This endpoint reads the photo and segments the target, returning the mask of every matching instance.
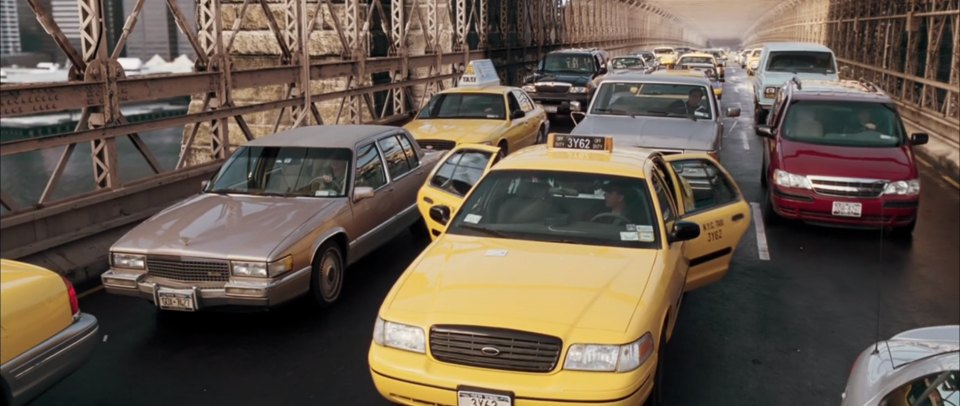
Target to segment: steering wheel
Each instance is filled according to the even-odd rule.
[[[590,221],[592,222],[596,222],[601,219],[608,218],[612,218],[615,220],[614,225],[627,224],[631,223],[631,221],[625,217],[621,215],[613,213],[601,213],[592,217]]]

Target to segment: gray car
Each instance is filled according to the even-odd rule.
[[[129,231],[111,247],[111,267],[101,278],[107,292],[151,299],[160,309],[190,311],[217,305],[273,306],[308,293],[322,306],[333,304],[339,297],[345,268],[413,225],[419,233],[425,230],[415,206],[416,193],[439,158],[439,153],[421,151],[406,129],[382,126],[320,126],[299,128],[252,141],[234,152],[202,193],[166,209]]]
[[[960,325],[949,325],[910,330],[872,345],[863,351],[854,363],[842,399],[842,406],[909,406],[918,405],[933,406],[956,405],[960,403]]]
[[[571,132],[577,135],[595,135],[612,136],[616,145],[630,146],[654,149],[669,153],[692,152],[706,152],[716,154],[720,148],[723,129],[719,104],[710,82],[701,71],[660,71],[653,74],[628,73],[608,76],[600,84],[585,116]],[[724,112],[727,117],[739,117],[740,109],[728,109]],[[695,100],[696,93],[700,94],[700,100]]]

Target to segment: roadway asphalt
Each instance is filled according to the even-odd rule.
[[[912,243],[883,240],[878,232],[829,229],[793,223],[765,229],[771,259],[759,260],[756,229],[752,226],[737,251],[731,272],[720,282],[687,295],[667,358],[666,397],[669,405],[837,405],[852,363],[859,352],[877,339],[916,327],[960,323],[960,192],[923,166],[921,212]],[[97,292],[81,299],[81,309],[98,317],[104,339],[89,362],[36,401],[36,405],[137,405],[264,404],[385,405],[373,387],[366,360],[375,315],[387,290],[425,244],[403,235],[349,269],[340,303],[328,310],[316,310],[303,300],[269,312],[243,313],[217,311],[188,314],[157,312],[149,302]],[[744,72],[731,67],[722,104],[744,108],[741,119],[727,119],[722,159],[750,201],[759,202],[760,139],[753,134],[750,87]],[[570,123],[555,123],[557,131],[570,130]]]

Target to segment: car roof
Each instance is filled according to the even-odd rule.
[[[681,56],[680,58],[695,57],[704,57],[715,58],[715,56],[708,53],[698,52],[696,53],[688,53]]]
[[[601,53],[601,50],[597,49],[589,48],[571,48],[569,49],[563,49],[549,52],[549,54],[575,53]]]
[[[767,43],[763,44],[762,48],[771,51],[783,51],[787,50],[796,51],[813,51],[832,52],[831,49],[823,45],[814,43],[796,42],[775,42],[771,43]]]
[[[441,92],[441,94],[458,93],[473,93],[496,94],[504,94],[512,90],[515,90],[519,88],[499,85],[491,85],[493,86],[470,87],[458,87],[445,90]]]
[[[880,102],[891,102],[892,100],[886,93],[871,83],[851,80],[841,80],[837,81],[825,80],[805,80],[800,82],[800,86],[792,85],[792,96],[796,99],[831,99],[856,100]]]
[[[522,149],[509,155],[494,166],[490,171],[507,170],[538,170],[604,174],[644,178],[643,171],[647,163],[653,156],[658,156],[659,152],[653,150],[630,147],[622,147],[618,149],[615,144],[612,152],[564,149],[553,149],[544,144],[540,144]]]
[[[374,125],[319,125],[296,128],[280,132],[269,136],[258,138],[247,143],[246,146],[312,147],[341,148],[352,148],[365,139],[390,133],[395,133],[403,130],[397,127]]]

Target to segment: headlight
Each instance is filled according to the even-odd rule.
[[[574,86],[569,89],[569,93],[573,93],[580,94],[587,93],[588,88],[586,87]]]
[[[920,188],[920,184],[919,179],[913,179],[911,180],[888,182],[884,190],[884,195],[897,195],[914,196],[919,194]]]
[[[786,187],[808,189],[813,187],[806,176],[792,174],[788,172],[777,169],[774,172],[774,183],[779,186]]]
[[[768,98],[775,98],[779,90],[777,87],[767,87],[765,88],[764,89],[764,96]]]
[[[270,263],[262,262],[238,261],[231,261],[231,271],[234,276],[249,277],[259,277],[263,278],[270,277],[274,277],[292,269],[292,256],[287,256],[279,260]]]
[[[631,371],[639,367],[653,354],[654,347],[651,333],[646,333],[637,341],[623,345],[575,344],[569,347],[563,368],[569,370],[619,372]]]
[[[535,93],[536,91],[536,86],[532,84],[522,85],[522,90],[528,93]]]
[[[373,337],[373,341],[379,345],[392,348],[421,353],[425,353],[425,339],[424,330],[418,327],[386,321],[378,317],[375,323]]]
[[[130,269],[145,269],[145,255],[133,254],[112,253],[112,263],[114,267]]]

